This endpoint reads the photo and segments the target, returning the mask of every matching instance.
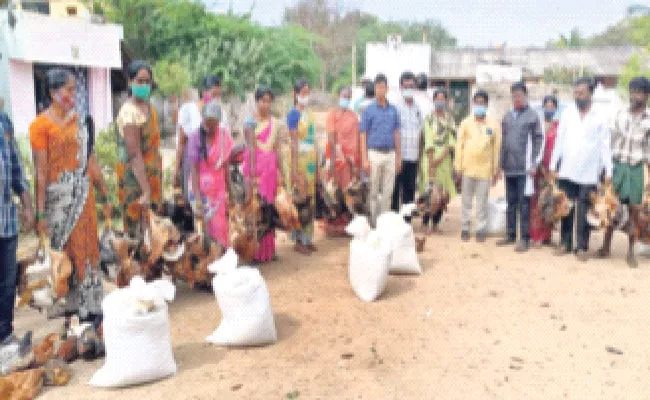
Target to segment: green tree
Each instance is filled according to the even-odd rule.
[[[161,60],[154,65],[153,70],[158,89],[164,96],[175,95],[179,95],[183,88],[190,86],[191,82],[190,73],[184,64],[178,62],[167,60]]]
[[[649,50],[644,50],[643,52],[633,55],[626,64],[618,80],[619,87],[622,92],[627,93],[629,83],[632,78],[638,76],[650,76],[649,59]]]

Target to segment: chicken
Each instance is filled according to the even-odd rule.
[[[62,298],[69,292],[69,279],[72,274],[73,270],[71,261],[65,252],[61,252],[50,250],[50,255],[52,264],[51,267],[53,293],[56,298]]]
[[[229,209],[229,241],[231,246],[244,262],[252,262],[257,251],[258,243],[257,227],[261,222],[260,199],[256,196],[252,196],[245,205],[235,204]]]
[[[43,384],[46,386],[65,386],[70,380],[72,376],[72,372],[70,367],[62,360],[52,359],[47,362],[43,367],[44,373],[44,380]]]
[[[28,331],[21,340],[0,347],[0,375],[7,375],[13,372],[25,369],[31,364],[34,358],[32,347],[32,332]]]
[[[300,222],[298,216],[298,212],[294,203],[292,195],[281,186],[278,190],[275,200],[275,206],[279,215],[281,223],[281,229],[288,231],[301,228]]]
[[[60,344],[56,352],[56,358],[67,363],[72,362],[77,359],[78,355],[77,344],[77,338],[73,336],[72,337],[68,337],[60,342]]]
[[[425,215],[434,215],[441,211],[445,211],[450,200],[449,192],[445,190],[440,184],[434,182],[430,182],[426,191],[419,196],[416,205],[419,213]]]
[[[574,205],[568,198],[565,193],[558,188],[556,183],[553,179],[549,179],[544,182],[539,195],[538,206],[538,211],[546,225],[553,225],[564,217],[569,214]]]
[[[16,372],[4,377],[0,377],[0,393],[2,396],[0,399],[15,400],[33,400],[39,393],[43,386],[45,373],[44,369],[39,368],[21,372]]]
[[[357,179],[353,179],[346,188],[343,194],[346,207],[351,214],[359,214],[363,215],[368,214],[367,205],[367,192],[368,194],[367,186]]]
[[[60,338],[59,334],[52,333],[47,335],[41,343],[37,345],[33,348],[34,359],[31,366],[38,368],[43,366],[48,361],[54,357],[55,353],[59,346]]]
[[[614,225],[618,229],[625,225],[629,220],[629,216],[626,211],[628,208],[621,205],[611,185],[595,193],[593,192],[590,194],[591,206],[587,213],[587,220],[593,229],[605,229]]]
[[[180,239],[180,233],[170,219],[161,217],[157,215],[151,210],[149,210],[148,227],[145,231],[144,243],[144,247],[147,254],[149,263],[153,264],[161,258],[165,250],[165,247],[171,242],[179,243]]]

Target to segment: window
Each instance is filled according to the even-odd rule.
[[[76,16],[77,14],[77,7],[75,6],[68,6],[67,8],[66,6],[67,15],[70,16]]]
[[[22,0],[21,5],[23,10],[28,11],[44,14],[50,14],[50,10],[49,1],[45,0]]]

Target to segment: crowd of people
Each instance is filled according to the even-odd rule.
[[[550,176],[576,205],[562,221],[558,256],[575,251],[580,260],[587,260],[590,229],[586,219],[591,194],[599,184],[612,185],[621,202],[629,205],[633,220],[638,222],[644,191],[644,170],[650,162],[650,113],[647,108],[650,84],[645,76],[632,79],[629,86],[630,106],[617,113],[613,125],[593,107],[594,80],[582,77],[574,85],[575,104],[558,114],[558,99],[548,95],[543,100],[543,119],[529,104],[527,87],[522,81],[511,85],[512,107],[500,121],[488,114],[489,93],[479,89],[472,95],[471,112],[458,126],[452,115],[447,91],[438,88],[433,94],[433,111],[427,116],[414,100],[415,75],[406,71],[400,78],[400,102],[388,102],[388,79],[381,74],[365,87],[365,98],[353,105],[351,87],[339,90],[338,106],[329,111],[326,123],[327,145],[319,150],[314,118],[310,109],[310,82],[299,79],[294,86],[294,104],[283,123],[270,114],[275,91],[262,85],[255,92],[255,111],[243,121],[244,145],[235,144],[223,106],[221,80],[217,77],[206,78],[200,100],[196,90],[185,89],[178,117],[174,193],[191,203],[196,218],[205,221],[208,235],[225,248],[229,245],[228,224],[229,188],[232,168],[241,171],[249,191],[258,193],[267,203],[273,203],[279,187],[303,189],[312,211],[291,234],[296,252],[307,256],[318,250],[314,243],[316,192],[323,181],[333,181],[341,189],[355,180],[368,182],[368,214],[373,224],[379,214],[415,201],[416,195],[437,183],[451,196],[462,195],[461,240],[470,241],[472,231],[478,243],[486,240],[490,188],[504,178],[507,202],[506,236],[498,246],[516,245],[516,251],[525,252],[533,245],[550,245],[552,227],[543,221],[536,207],[542,177]],[[92,124],[75,113],[75,78],[66,69],[51,69],[47,74],[47,91],[51,104],[30,124],[29,137],[35,164],[34,203],[22,166],[11,123],[6,114],[0,112],[0,232],[0,345],[14,342],[12,323],[17,274],[16,255],[20,220],[24,232],[36,227],[40,240],[67,254],[75,268],[63,315],[78,314],[83,321],[101,318],[102,284],[98,277],[99,263],[97,203],[102,204],[103,218],[111,220],[111,206],[101,167],[93,151],[94,137]],[[131,94],[116,116],[118,199],[126,232],[134,238],[143,234],[144,211],[162,207],[162,178],[161,137],[157,113],[150,100],[154,78],[150,65],[136,60],[127,69]],[[273,230],[258,239],[256,262],[268,262],[278,258]],[[419,228],[427,235],[439,229],[443,214],[424,214]],[[327,233],[342,233],[350,216],[339,215],[326,221]],[[281,151],[280,126],[289,128],[289,151]],[[598,256],[608,257],[613,231],[608,230]],[[22,208],[14,206],[13,195],[21,198]],[[633,252],[628,253],[628,264],[636,266]],[[635,239],[635,231],[629,231],[631,249]],[[477,217],[471,218],[474,204]]]

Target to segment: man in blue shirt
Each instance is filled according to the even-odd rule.
[[[16,254],[18,242],[18,219],[16,207],[13,201],[14,194],[20,197],[22,205],[20,219],[24,230],[30,230],[34,222],[34,215],[31,197],[29,193],[29,186],[24,175],[20,156],[15,143],[12,123],[7,114],[3,112],[3,102],[0,97],[0,348],[7,345],[14,344],[16,340],[13,334],[13,313],[15,301],[17,278]]]
[[[380,73],[375,79],[375,92],[376,100],[367,107],[363,113],[359,127],[362,158],[362,166],[366,173],[370,175],[369,208],[373,225],[378,215],[390,210],[396,174],[400,174],[402,165],[400,135],[400,117],[399,112],[395,106],[389,103],[386,96],[388,91],[387,77]]]

